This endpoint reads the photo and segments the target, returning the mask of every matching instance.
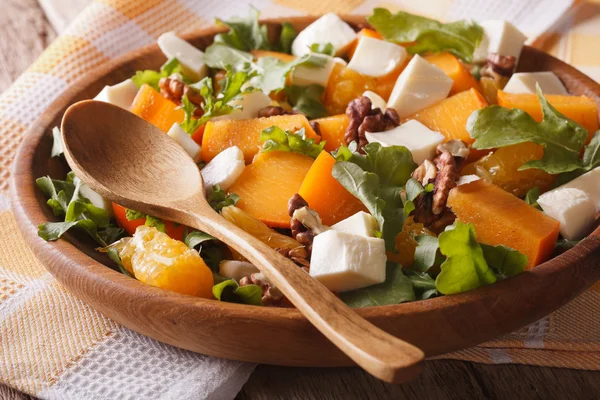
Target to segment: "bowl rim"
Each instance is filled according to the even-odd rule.
[[[129,52],[97,67],[70,85],[23,134],[23,139],[15,156],[10,177],[10,192],[11,206],[17,220],[22,222],[19,227],[29,247],[49,272],[60,280],[61,273],[57,269],[68,267],[69,273],[88,279],[93,279],[97,284],[104,285],[107,294],[119,294],[131,300],[160,296],[167,305],[179,306],[183,304],[211,312],[218,312],[229,317],[246,318],[250,312],[266,320],[306,320],[302,314],[294,308],[259,307],[188,296],[151,286],[130,278],[93,259],[67,240],[59,240],[55,242],[46,242],[37,236],[37,226],[48,220],[43,211],[44,205],[36,201],[37,188],[33,174],[33,164],[35,151],[48,131],[53,120],[69,106],[72,100],[79,92],[82,83],[93,81],[102,77],[137,58],[154,53],[159,49],[155,43],[135,51]],[[427,313],[433,310],[442,312],[461,304],[481,301],[518,285],[523,278],[528,275],[536,279],[544,279],[558,271],[580,264],[600,248],[600,227],[597,228],[573,248],[519,275],[496,283],[463,293],[392,305],[374,306],[355,309],[364,318],[392,317],[405,314]],[[600,85],[574,68],[544,52],[525,46],[529,52],[550,57],[556,64],[567,66],[571,73],[586,81],[586,85],[600,98]],[[212,26],[181,36],[185,39],[190,40],[226,31],[225,28]],[[261,23],[272,24],[305,20],[315,20],[318,16],[302,17],[261,18]],[[346,21],[356,24],[366,21],[364,16],[339,16]],[[594,282],[589,282],[588,287]]]

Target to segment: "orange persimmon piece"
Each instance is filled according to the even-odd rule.
[[[324,151],[317,157],[306,175],[298,193],[303,197],[311,208],[318,212],[324,224],[328,225],[332,225],[360,211],[367,211],[366,207],[355,197],[342,186],[332,175],[333,167],[336,161],[328,152]]]
[[[202,139],[201,154],[202,158],[205,162],[209,162],[220,152],[232,146],[236,146],[241,149],[244,154],[246,163],[252,162],[252,158],[257,154],[260,148],[260,132],[263,130],[272,126],[276,126],[284,130],[295,131],[304,128],[307,137],[320,141],[320,137],[313,130],[305,116],[300,114],[294,115],[285,115],[244,120],[228,120],[210,121],[206,124]]]
[[[455,188],[449,193],[448,205],[460,221],[473,224],[478,242],[490,245],[504,245],[519,251],[528,257],[527,270],[542,263],[551,257],[559,232],[559,222],[551,218],[518,198],[498,187],[482,179]]]
[[[174,123],[181,123],[184,119],[185,115],[183,109],[178,109],[178,105],[166,98],[154,89],[145,83],[140,89],[133,102],[131,112],[135,114],[154,125],[163,131],[167,133]]]
[[[269,57],[273,57],[285,62],[289,62],[293,61],[296,57],[292,55],[285,53],[273,51],[265,50],[251,50],[250,53],[256,58]]]
[[[366,28],[362,28],[357,34],[356,38],[352,43],[349,48],[347,52],[349,58],[350,60],[353,56],[355,51],[358,44],[358,40],[363,36],[372,38],[377,39],[383,40],[383,37],[376,31],[372,29]]]
[[[288,201],[294,194],[298,192],[302,183],[314,160],[308,156],[297,153],[274,151],[261,153],[255,157],[252,163],[246,167],[229,191],[237,194],[240,198],[236,206],[271,227],[290,228],[290,218],[288,214]]]
[[[598,107],[596,103],[592,98],[581,96],[545,95],[548,102],[558,110],[562,114],[578,123],[589,132],[588,143],[594,134],[599,128],[598,111]],[[498,90],[498,105],[507,108],[517,108],[526,112],[539,122],[542,120],[542,115],[541,106],[537,95],[533,94],[519,93],[520,94],[508,93]]]
[[[321,139],[326,141],[324,149],[328,151],[333,151],[346,144],[344,138],[345,132],[349,123],[348,117],[344,114],[340,114],[318,119],[311,121],[318,123],[321,137]]]
[[[413,119],[419,121],[427,127],[444,135],[447,141],[454,139],[459,139],[470,145],[474,140],[469,134],[466,128],[466,124],[469,117],[473,112],[488,105],[482,95],[476,89],[470,89],[445,99],[438,103],[424,109],[406,118],[406,120]]]
[[[439,53],[433,54],[424,57],[427,61],[443,70],[445,74],[451,78],[454,82],[450,94],[451,95],[468,90],[472,88],[482,91],[481,90],[479,83],[471,74],[469,70],[457,57],[450,53],[446,52]]]

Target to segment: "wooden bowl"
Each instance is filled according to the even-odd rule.
[[[120,82],[141,69],[158,69],[165,60],[157,46],[153,45],[122,58],[87,75],[55,101],[26,134],[15,161],[11,181],[11,197],[14,213],[30,248],[51,273],[76,296],[108,317],[133,330],[165,343],[208,355],[251,362],[299,366],[337,366],[352,365],[351,361],[329,342],[295,309],[256,307],[195,298],[155,288],[125,276],[108,267],[110,261],[94,250],[95,244],[81,235],[49,244],[37,236],[37,225],[54,218],[44,196],[35,186],[35,178],[46,175],[61,178],[68,172],[64,160],[49,158],[52,144],[51,128],[58,125],[66,108],[74,102],[94,97],[105,85]],[[404,304],[358,309],[358,313],[383,329],[423,349],[427,357],[468,347],[508,333],[547,315],[570,301],[600,278],[600,229],[596,229],[591,235],[571,250],[521,275],[467,293]],[[572,94],[590,96],[600,103],[600,86],[575,69],[545,53],[526,46],[523,51],[519,67],[520,71],[552,71],[561,79]],[[214,35],[223,30],[212,28],[186,37],[202,50],[211,43]],[[315,17],[285,18],[300,30],[313,21]],[[363,17],[347,17],[348,21],[355,26],[364,21]],[[276,30],[281,20],[267,20],[272,32]]]

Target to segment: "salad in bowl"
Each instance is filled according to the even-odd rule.
[[[179,144],[199,166],[210,205],[226,219],[291,260],[352,307],[396,304],[461,293],[503,280],[537,266],[576,244],[595,228],[600,207],[600,139],[597,103],[592,98],[570,95],[560,78],[550,71],[516,73],[526,36],[507,21],[442,23],[403,12],[376,9],[357,30],[332,13],[324,15],[299,32],[284,22],[274,40],[253,9],[248,17],[216,22],[229,30],[216,35],[212,44],[202,51],[171,32],[161,35],[157,42],[166,59],[160,70],[142,70],[123,82],[104,88],[94,99],[120,106],[154,125]],[[71,173],[61,180],[41,176],[36,181],[58,221],[40,224],[37,235],[52,242],[68,231],[90,236],[123,274],[157,287],[192,296],[259,306],[293,307],[289,301],[259,270],[234,250],[205,233],[109,202]],[[55,127],[52,157],[63,157],[60,130]]]

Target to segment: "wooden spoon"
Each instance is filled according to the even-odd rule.
[[[80,179],[104,197],[129,208],[204,231],[234,248],[251,262],[273,282],[315,327],[363,369],[382,380],[393,383],[400,383],[416,377],[422,369],[424,354],[420,349],[381,330],[359,316],[320,283],[312,278],[291,261],[222,217],[211,208],[205,197],[202,178],[198,167],[182,148],[162,131],[135,115],[116,106],[101,102],[88,100],[74,104],[66,112],[62,121],[62,136],[65,156],[71,168]]]

